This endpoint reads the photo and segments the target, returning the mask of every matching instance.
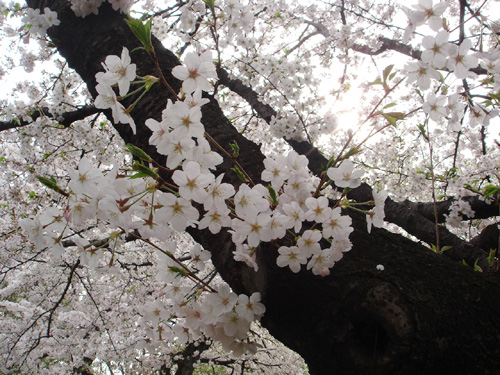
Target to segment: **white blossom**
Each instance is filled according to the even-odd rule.
[[[350,160],[344,160],[337,169],[333,167],[328,169],[327,173],[328,177],[332,180],[336,186],[344,188],[354,188],[358,187],[361,183],[360,179],[364,173],[362,170],[354,170],[354,163]]]

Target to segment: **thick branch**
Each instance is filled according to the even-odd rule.
[[[491,203],[487,202],[479,196],[468,196],[460,198],[460,199],[470,204],[471,207],[474,212],[474,219],[484,219],[494,217],[500,215],[499,208],[495,202]],[[419,213],[422,216],[430,220],[434,220],[435,213],[434,212],[434,204],[431,202],[417,202],[405,201],[404,204],[409,209]],[[445,215],[449,214],[452,203],[457,200],[454,198],[449,198],[445,200],[437,202],[437,209],[438,221],[443,224],[446,220]]]
[[[55,118],[49,112],[48,108],[43,108],[43,109],[34,111],[31,115],[32,121],[26,121],[21,119],[4,122],[0,122],[0,131],[21,127],[28,125],[35,121],[42,116],[46,116],[54,118],[57,122],[65,127],[69,127],[74,121],[82,120],[87,117],[96,114],[102,111],[96,108],[92,105],[88,105],[72,111],[69,111],[62,114]]]
[[[481,248],[488,252],[492,249],[498,249],[499,247],[500,235],[500,231],[497,224],[491,224],[482,230],[480,234],[473,238],[470,242],[476,246]]]
[[[373,56],[379,55],[387,51],[394,51],[420,61],[422,52],[418,50],[415,50],[410,46],[395,40],[384,37],[379,37],[378,39],[382,44],[376,49],[360,44],[355,44],[350,47],[355,51],[366,55]],[[319,34],[323,35],[325,38],[329,38],[331,35],[327,28],[321,23],[308,20],[304,20],[304,22],[315,27]],[[484,75],[488,73],[487,70],[479,66],[476,67],[469,70],[479,75]]]

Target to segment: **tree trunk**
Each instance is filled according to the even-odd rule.
[[[222,276],[237,293],[261,292],[267,309],[262,324],[278,339],[304,357],[312,374],[457,374],[496,374],[500,372],[500,299],[499,292],[500,280],[497,274],[483,274],[431,252],[424,247],[398,235],[375,229],[368,235],[364,217],[351,212],[355,230],[350,236],[354,248],[333,268],[330,276],[322,278],[304,270],[297,274],[276,266],[277,250],[269,243],[258,248],[259,271],[255,272],[241,262],[235,262],[232,256],[233,246],[227,230],[213,236],[209,231],[190,230],[191,235],[206,249],[211,251],[214,264]],[[102,69],[101,63],[108,54],[120,55],[123,45],[131,51],[140,45],[123,20],[123,16],[116,12],[106,3],[101,6],[98,15],[90,15],[83,19],[75,17],[67,1],[30,1],[29,6],[36,8],[48,7],[58,12],[61,25],[49,29],[49,34],[60,53],[84,80],[95,98],[95,74]],[[239,161],[256,182],[260,181],[263,156],[258,146],[242,137],[224,116],[215,99],[211,98],[211,102],[203,107],[203,122],[208,133],[230,152],[229,143],[236,140],[241,150]],[[133,135],[128,125],[117,124],[116,128],[125,142],[135,144],[159,160],[163,160],[148,143],[151,131],[143,124],[147,118],[159,118],[171,94],[157,83],[131,113],[137,125],[137,135]],[[155,39],[155,51],[167,80],[176,91],[181,84],[169,72],[180,63],[173,53],[167,50]],[[153,64],[145,52],[141,50],[131,53],[132,61],[137,64],[138,75],[157,74]],[[230,170],[231,164],[227,159],[218,171],[225,174],[226,183],[240,184],[237,178]],[[384,271],[376,270],[378,263],[386,266]]]

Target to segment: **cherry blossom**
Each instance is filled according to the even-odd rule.
[[[31,35],[40,36],[45,36],[47,29],[53,26],[57,26],[61,23],[57,17],[57,13],[46,6],[43,11],[45,13],[40,13],[39,9],[28,8],[27,13],[22,19],[22,23],[23,22],[31,25],[29,31]]]
[[[448,41],[449,37],[449,33],[446,31],[440,31],[435,37],[429,36],[425,36],[422,40],[422,44],[425,49],[422,53],[422,61],[432,65],[436,68],[443,68],[447,63],[447,59],[450,54],[452,46]]]
[[[20,219],[20,224],[25,233],[26,233],[31,241],[32,241],[36,248],[42,249],[46,244],[46,239],[43,234],[44,230],[43,231],[43,226],[38,217],[33,218],[35,219],[28,218]]]
[[[130,114],[126,110],[121,103],[118,102],[116,95],[110,85],[100,83],[96,86],[96,90],[99,94],[95,100],[95,104],[96,108],[105,109],[111,108],[112,112],[113,118],[116,123],[129,123],[135,135],[136,130],[135,123]]]
[[[437,31],[443,26],[443,21],[441,17],[446,9],[447,9],[448,5],[445,1],[439,2],[433,6],[433,0],[418,0],[418,4],[414,5],[415,11],[414,17],[418,19],[423,19],[424,22],[427,21],[432,30]]]
[[[180,102],[176,102],[170,110],[169,119],[171,121],[170,126],[174,129],[172,135],[180,139],[187,137],[196,137],[198,138],[203,137],[204,131],[204,127],[201,122],[201,111],[200,107],[189,107],[186,103]]]
[[[183,81],[182,88],[185,93],[190,94],[198,88],[204,91],[210,91],[212,87],[207,79],[214,78],[218,78],[212,61],[211,52],[207,51],[200,55],[195,52],[191,52],[187,53],[184,62],[185,66],[177,66],[172,70],[172,74],[177,78]]]
[[[104,75],[99,75],[97,79],[98,81],[111,86],[118,83],[119,93],[123,97],[129,90],[130,82],[134,80],[136,76],[136,65],[131,63],[131,59],[127,48],[123,47],[121,57],[113,55],[108,56],[103,64],[105,71]]]
[[[221,209],[225,209],[226,207],[225,200],[231,198],[235,194],[235,190],[233,186],[229,184],[221,182],[225,174],[221,174],[213,181],[208,185],[207,190],[207,195],[203,203],[205,210],[210,209],[213,205]]]
[[[311,221],[315,221],[321,223],[325,221],[329,218],[331,214],[331,210],[329,207],[329,202],[326,197],[322,197],[316,198],[310,197],[305,200],[305,205],[309,208],[305,213],[305,219]]]
[[[211,253],[207,251],[202,249],[202,247],[198,244],[196,244],[191,250],[190,252],[191,260],[194,265],[198,270],[202,271],[205,269],[205,265],[207,261],[211,258]]]
[[[385,211],[384,208],[386,199],[388,195],[386,191],[382,190],[378,191],[373,190],[372,193],[374,200],[375,207],[366,215],[367,225],[367,229],[370,234],[372,225],[381,228],[384,224]]]
[[[163,206],[158,210],[156,212],[159,217],[160,215],[161,221],[168,222],[171,224],[174,229],[180,231],[185,230],[189,223],[199,218],[199,212],[187,200],[181,197],[177,197],[170,193],[166,193],[158,196],[158,202]]]
[[[84,18],[92,13],[98,15],[98,9],[104,0],[71,0],[71,4],[72,4],[71,8],[76,16]]]
[[[238,296],[230,290],[227,284],[220,284],[217,288],[217,293],[210,293],[207,297],[208,302],[210,303],[213,308],[212,313],[217,316],[222,315],[231,311],[236,304],[238,300]]]
[[[333,258],[333,252],[329,249],[324,249],[314,254],[307,264],[307,269],[312,271],[314,275],[319,275],[323,277],[328,276],[330,273],[329,269],[332,268],[335,262]]]
[[[160,154],[167,155],[166,166],[171,169],[175,169],[180,163],[186,159],[191,159],[195,145],[195,143],[193,139],[176,135],[170,133],[163,136],[157,146],[157,149]]]
[[[468,77],[470,69],[475,68],[478,64],[478,58],[468,53],[471,48],[471,43],[470,39],[465,39],[459,46],[453,45],[450,47],[449,56],[446,67],[454,72],[457,78],[464,79]]]
[[[222,227],[230,227],[231,225],[230,210],[226,207],[212,205],[211,209],[209,209],[199,223],[198,228],[203,229],[208,227],[211,232],[215,234],[220,232]]]
[[[282,246],[278,249],[279,255],[277,259],[277,265],[280,267],[289,267],[293,273],[298,273],[300,270],[302,265],[307,263],[307,258],[300,249],[296,246],[286,247],[288,246]]]
[[[73,192],[79,195],[83,194],[92,195],[96,190],[98,184],[101,179],[102,181],[103,175],[99,169],[93,168],[92,163],[86,158],[81,158],[77,171],[71,171],[70,174],[71,181],[70,182],[70,186]]]
[[[285,157],[280,155],[273,159],[267,157],[264,161],[264,165],[266,169],[262,173],[262,179],[265,181],[270,181],[272,186],[275,190],[279,190],[283,184],[286,179],[290,176],[290,172],[286,164]]]
[[[265,310],[264,304],[260,303],[261,298],[261,294],[259,292],[255,292],[249,297],[244,294],[238,295],[238,304],[236,307],[236,311],[238,314],[249,322],[254,321],[256,317],[259,317],[264,314]]]
[[[418,87],[422,90],[428,90],[431,84],[431,79],[439,80],[440,76],[438,72],[426,63],[422,61],[416,62],[409,62],[405,67],[408,77],[408,82],[411,83],[416,81]]]
[[[445,105],[447,97],[442,95],[437,97],[434,93],[430,93],[427,97],[422,107],[423,111],[427,113],[431,119],[435,121],[439,121],[448,115],[448,107]]]
[[[461,127],[461,121],[464,116],[465,104],[461,100],[461,98],[459,94],[456,93],[448,96],[448,108],[450,115],[448,122],[448,126],[447,131],[450,132],[456,132],[460,131]]]
[[[306,230],[301,237],[297,241],[297,247],[301,250],[302,254],[308,258],[315,254],[319,253],[321,251],[321,247],[319,243],[322,237],[322,233],[317,230]]]
[[[113,9],[121,12],[127,14],[131,8],[134,2],[133,0],[108,0],[109,3],[111,3]]]
[[[328,218],[322,223],[323,231],[323,236],[327,238],[329,237],[333,237],[338,240],[343,239],[348,237],[353,230],[351,226],[352,220],[349,216],[345,215],[341,215],[341,211],[340,207],[336,207],[335,209],[331,210]]]
[[[354,170],[354,163],[350,160],[344,160],[337,169],[333,167],[328,169],[327,173],[329,178],[333,180],[334,184],[339,187],[345,188],[347,187],[354,188],[360,185],[361,183],[360,179],[364,173],[362,170]]]
[[[270,239],[269,232],[264,229],[268,227],[271,220],[270,214],[263,213],[257,214],[254,210],[254,213],[250,213],[245,216],[245,220],[233,219],[232,222],[232,228],[234,229],[244,237],[247,238],[248,245],[251,247],[254,247],[258,245],[260,241],[269,241]]]
[[[205,188],[214,180],[213,175],[201,173],[199,164],[193,161],[189,161],[183,164],[182,170],[177,170],[173,173],[172,178],[179,187],[179,194],[186,199],[192,199],[198,203],[202,203],[205,201],[207,194]]]
[[[299,232],[302,226],[302,223],[305,218],[305,213],[297,202],[293,202],[291,203],[283,205],[283,213],[287,216],[288,220],[288,227],[294,228],[295,232]]]

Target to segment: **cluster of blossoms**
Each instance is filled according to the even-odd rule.
[[[423,50],[419,61],[407,63],[405,67],[408,82],[415,82],[420,90],[429,90],[433,81],[441,83],[442,77],[438,70],[453,72],[455,77],[461,80],[476,76],[471,70],[477,67],[481,57],[481,66],[494,76],[498,74],[495,61],[498,56],[498,52],[486,53],[475,53],[471,52],[472,43],[470,39],[464,39],[459,45],[449,42],[450,32],[446,30],[441,30],[445,24],[442,16],[448,5],[445,1],[434,5],[432,0],[419,0],[418,5],[414,5],[413,11],[403,6],[409,20],[409,25],[406,30],[405,39],[419,26],[427,23],[437,34],[433,36],[423,36],[422,41]],[[461,100],[461,96],[457,92],[448,96],[431,93],[425,99],[423,109],[433,121],[439,122],[446,119],[448,124],[448,132],[456,132],[461,130],[461,125],[466,106]],[[470,108],[469,117],[471,127],[478,123],[487,125],[490,119],[498,115],[498,110],[489,110],[479,105]]]
[[[430,87],[431,79],[439,80],[441,78],[436,69],[446,69],[453,72],[458,79],[466,79],[470,74],[469,70],[476,67],[478,63],[477,57],[470,53],[471,45],[471,41],[468,39],[463,40],[460,45],[453,44],[448,42],[450,35],[449,31],[442,30],[434,36],[425,36],[422,40],[423,50],[420,61],[408,63],[406,67],[409,82],[416,82],[420,89],[425,90]]]
[[[190,39],[189,33],[193,32],[196,28],[196,21],[199,15],[205,13],[206,9],[205,4],[202,2],[193,0],[189,0],[178,10],[182,13],[179,18],[179,28],[181,32],[181,38],[187,43]]]
[[[38,250],[49,248],[56,263],[66,254],[61,240],[68,235],[69,227],[77,229],[97,218],[116,230],[110,236],[115,248],[124,241],[119,234],[137,230],[142,239],[155,241],[171,254],[175,253],[175,245],[168,241],[173,229],[181,230],[198,218],[198,212],[187,199],[157,190],[153,180],[130,179],[118,173],[116,168],[104,175],[100,170],[91,166],[91,161],[83,157],[76,171],[70,173],[70,185],[71,193],[65,209],[49,208],[35,218],[23,219],[20,223],[23,229]],[[156,266],[156,278],[165,285],[159,292],[157,306],[153,310],[147,306],[140,321],[148,334],[148,338],[143,342],[150,348],[163,342],[195,340],[203,335],[221,342],[227,350],[232,350],[238,353],[255,348],[246,338],[252,321],[259,318],[266,310],[260,302],[260,293],[255,293],[250,296],[242,295],[237,296],[224,285],[215,290],[199,284],[189,288],[179,276],[189,270],[171,257],[165,256]],[[79,250],[81,264],[94,269],[101,268],[107,263],[105,251],[84,238],[74,237],[74,241]],[[191,267],[202,271],[211,254],[196,244],[190,251]],[[207,291],[194,300],[191,293],[193,288]]]
[[[71,0],[71,8],[76,16],[84,18],[92,13],[98,15],[98,10],[101,5],[105,0]],[[128,13],[134,2],[133,0],[108,0],[114,10],[118,10],[123,13]]]
[[[260,301],[261,297],[259,292],[254,293],[250,296],[243,294],[237,295],[225,284],[218,285],[212,293],[203,293],[198,299],[185,299],[192,289],[176,280],[177,275],[173,272],[169,274],[164,272],[158,275],[167,284],[160,292],[159,297],[156,301],[144,306],[138,323],[145,329],[147,335],[139,346],[148,348],[152,352],[154,348],[163,343],[175,341],[181,345],[191,341],[199,340],[206,336],[221,343],[224,350],[231,351],[238,356],[246,352],[256,353],[257,345],[249,340],[247,336],[252,322],[259,319],[265,311],[264,305]]]
[[[220,16],[225,28],[227,28],[227,39],[229,40],[235,36],[241,36],[247,32],[249,32],[254,24],[254,13],[252,12],[251,5],[243,5],[240,0],[227,0],[224,5],[223,12]],[[188,34],[195,30],[196,26],[196,19],[206,11],[205,6],[201,1],[190,0],[180,8],[181,15],[179,27],[183,34],[185,41],[189,40]]]
[[[96,108],[105,109],[111,109],[114,121],[117,123],[129,124],[135,135],[136,129],[134,121],[128,112],[118,100],[116,95],[111,86],[117,84],[119,88],[119,93],[122,97],[127,94],[130,86],[130,82],[134,80],[136,76],[136,65],[131,63],[131,61],[128,50],[124,47],[122,51],[121,57],[114,55],[108,56],[103,64],[106,72],[100,72],[96,74],[96,79],[98,83],[96,90],[98,93],[95,103]]]
[[[463,218],[474,218],[475,214],[471,207],[469,203],[461,199],[458,199],[452,203],[449,214],[445,215],[447,224],[453,227],[458,227],[461,225]]]
[[[332,209],[329,198],[320,194],[323,189],[309,175],[307,158],[291,150],[288,155],[265,159],[261,178],[271,186],[243,183],[237,191],[232,185],[222,182],[223,175],[215,176],[212,172],[223,158],[211,150],[201,119],[201,107],[209,101],[202,97],[202,92],[211,90],[209,79],[217,77],[210,52],[199,54],[193,52],[186,55],[185,66],[176,66],[171,73],[183,81],[181,100],[168,101],[160,122],[149,118],[145,124],[153,131],[149,142],[156,147],[158,153],[166,156],[166,167],[174,171],[171,175],[172,184],[166,183],[167,192],[158,187],[162,185],[154,175],[145,179],[128,179],[115,168],[105,175],[86,158],[82,158],[76,171],[71,171],[67,207],[63,210],[51,209],[34,219],[26,219],[20,224],[39,250],[49,246],[56,260],[65,254],[61,242],[69,227],[74,229],[97,218],[116,230],[109,237],[116,242],[123,234],[136,233],[145,241],[158,241],[168,248],[168,237],[174,231],[183,231],[190,225],[217,233],[224,227],[229,229],[235,246],[234,257],[257,270],[256,249],[263,242],[278,241],[290,233],[294,239],[294,246],[280,246],[277,264],[298,273],[303,264],[316,275],[327,276],[335,263],[352,247],[349,236],[353,230],[350,217],[341,214],[340,201]],[[158,267],[158,279],[166,284],[154,309],[146,309],[141,320],[149,335],[144,345],[155,345],[164,340],[175,339],[183,342],[205,335],[223,343],[226,348],[235,351],[253,349],[247,337],[251,322],[265,313],[258,294],[237,296],[224,285],[216,291],[209,286],[197,283],[192,287],[208,293],[199,293],[197,298],[189,298],[191,288],[181,286],[178,276],[191,275],[190,271],[172,255],[173,251],[165,251],[166,258]],[[105,71],[96,74],[98,96],[94,102],[98,108],[111,108],[115,122],[130,123],[135,133],[135,124],[125,108],[120,103],[111,85],[117,85],[121,96],[126,95],[136,74],[127,49],[123,47],[122,56],[108,56],[103,64]],[[328,168],[327,175],[338,188],[352,188],[360,185],[363,172],[355,169],[352,161],[345,160],[337,167]],[[84,239],[75,238],[83,264],[95,268],[102,260],[104,252]],[[383,205],[386,195],[373,192],[376,207],[367,214],[368,228],[383,225]],[[191,252],[192,264],[200,271],[211,254],[196,246]],[[193,202],[204,208],[203,218]]]
[[[408,25],[405,31],[403,40],[407,43],[417,26],[421,26],[427,22],[429,26],[432,30],[437,31],[442,28],[443,24],[442,15],[448,6],[447,2],[443,1],[433,5],[433,0],[419,0],[418,4],[412,5],[413,9],[403,6],[402,8],[408,18]]]
[[[254,23],[254,15],[251,9],[251,4],[245,6],[238,0],[227,0],[224,8],[224,12],[226,16],[227,20],[227,36],[229,40],[234,36],[240,36],[245,33],[250,31]]]
[[[30,25],[29,30],[30,35],[37,36],[44,36],[48,28],[59,25],[60,23],[56,12],[51,10],[49,7],[44,8],[44,13],[40,13],[40,9],[28,8],[26,14],[22,19],[22,23],[23,22]]]

